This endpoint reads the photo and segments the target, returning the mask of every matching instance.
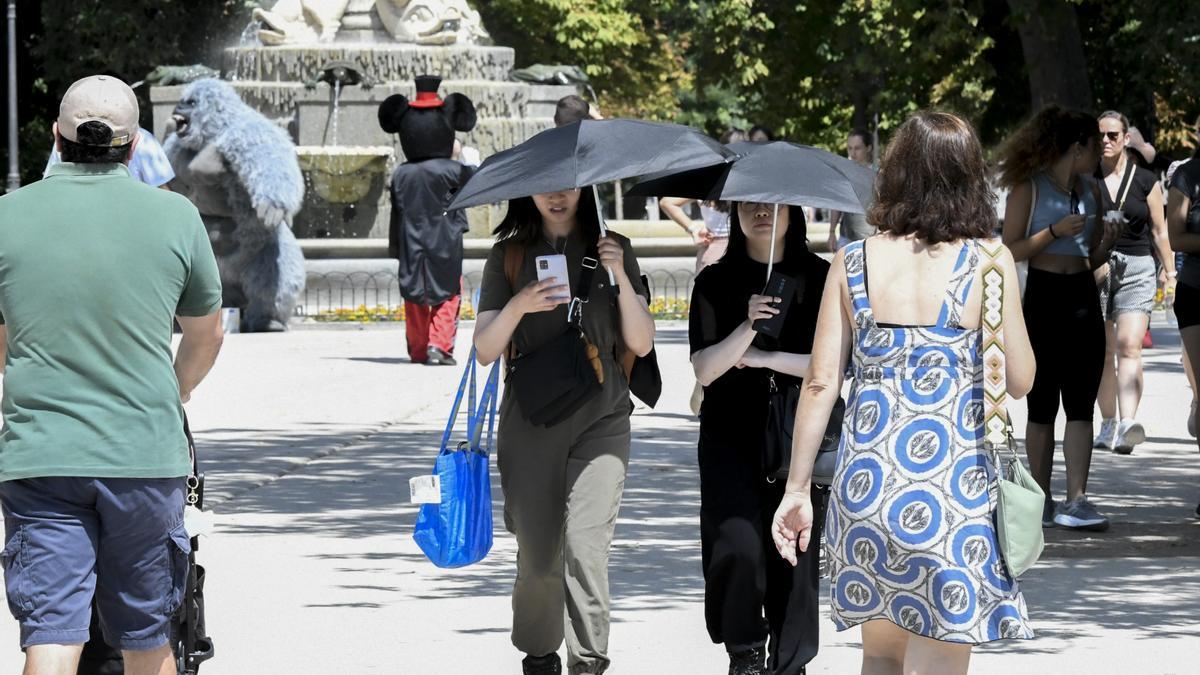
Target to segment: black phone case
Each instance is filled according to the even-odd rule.
[[[773,271],[764,291],[763,295],[779,297],[782,301],[775,306],[781,311],[776,315],[770,318],[756,321],[753,325],[754,330],[759,333],[774,338],[779,338],[788,311],[795,299],[798,285],[795,278]]]

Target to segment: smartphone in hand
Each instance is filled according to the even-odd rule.
[[[555,284],[567,287],[567,294],[554,299],[569,300],[571,296],[569,287],[570,281],[566,256],[561,254],[538,256],[535,260],[537,278],[539,282],[552,278],[556,279]]]
[[[770,318],[756,321],[753,325],[753,329],[761,334],[776,338],[780,336],[789,307],[793,304],[798,288],[798,283],[795,278],[775,272],[773,272],[762,294],[781,298],[781,302],[775,307],[780,310],[778,314]]]

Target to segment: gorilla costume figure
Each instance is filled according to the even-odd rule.
[[[215,79],[202,79],[187,86],[173,115],[176,129],[163,146],[177,176],[171,187],[189,197],[203,217],[219,265],[224,291],[224,306],[241,308],[243,332],[285,331],[306,281],[303,253],[289,226],[301,205],[305,187],[292,141],[284,131],[244,103],[228,83]]]
[[[463,237],[469,227],[465,210],[446,211],[454,195],[474,171],[452,158],[456,132],[470,131],[476,124],[476,111],[470,99],[458,92],[439,99],[440,77],[424,75],[416,78],[416,98],[411,101],[402,95],[390,95],[377,110],[381,128],[388,133],[398,133],[406,161],[395,169],[391,185],[392,210],[389,231],[389,256],[399,260],[399,286],[405,302],[406,336],[411,361],[433,365],[455,365],[453,354],[460,305],[463,258]]]

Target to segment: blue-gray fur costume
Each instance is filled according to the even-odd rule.
[[[243,331],[285,331],[307,279],[303,255],[289,225],[301,205],[305,188],[292,140],[282,129],[245,104],[227,82],[205,78],[186,86],[174,115],[176,129],[164,146],[177,177],[170,187],[188,196],[202,214],[220,269],[225,294],[224,306],[241,308]]]

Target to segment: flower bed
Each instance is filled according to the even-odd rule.
[[[312,317],[316,322],[345,323],[365,323],[402,322],[406,319],[403,305],[392,307],[359,305],[358,307],[323,310]],[[689,303],[685,300],[666,298],[656,298],[650,305],[651,312],[656,320],[682,320],[688,317]],[[475,310],[471,303],[464,300],[461,305],[459,316],[461,320],[474,320],[476,316]]]

